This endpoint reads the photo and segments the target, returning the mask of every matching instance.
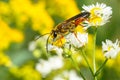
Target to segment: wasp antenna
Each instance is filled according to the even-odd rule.
[[[34,41],[35,39],[35,41],[44,36],[48,34],[49,34],[51,33],[48,33],[35,37]]]
[[[47,39],[46,46],[46,50],[48,54],[48,42],[51,35],[49,35]]]

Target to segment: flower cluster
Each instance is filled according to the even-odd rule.
[[[91,13],[89,21],[87,22],[89,26],[86,26],[86,28],[87,28],[91,26],[95,26],[96,27],[101,26],[110,21],[108,20],[111,18],[112,12],[112,8],[111,7],[106,5],[107,4],[101,3],[103,4],[96,3],[96,5],[93,5],[85,6],[85,4],[82,8],[85,10],[83,11],[87,11]],[[104,54],[105,57],[109,59],[110,58],[115,58],[119,52],[120,50],[120,48],[118,40],[117,39],[115,43],[111,43],[113,42],[109,40],[106,40],[106,44],[105,42],[102,42],[102,50]]]
[[[59,54],[63,54],[64,57],[64,54],[68,53],[68,58],[70,58],[73,62],[75,65],[73,66],[77,66],[75,62],[74,61],[72,53],[77,52],[77,50],[82,51],[79,53],[81,53],[87,64],[90,70],[92,75],[94,78],[95,79],[98,74],[99,74],[101,70],[104,66],[106,64],[107,60],[111,58],[115,58],[118,54],[120,51],[120,47],[119,42],[117,39],[115,43],[111,42],[113,41],[107,40],[105,41],[107,42],[102,42],[102,51],[104,54],[104,56],[106,59],[102,65],[96,71],[96,60],[95,62],[96,56],[95,57],[96,50],[95,52],[96,46],[96,35],[98,26],[102,26],[108,22],[111,17],[112,13],[112,8],[108,6],[105,4],[96,3],[95,5],[83,6],[83,12],[87,12],[91,14],[90,15],[86,20],[85,16],[87,15],[82,14],[83,17],[81,18],[85,18],[85,21],[81,22],[80,25],[80,26],[83,25],[82,29],[86,31],[84,33],[77,31],[73,30],[75,26],[75,29],[78,25],[76,27],[77,22],[77,19],[74,21],[70,24],[69,21],[68,20],[68,24],[67,23],[57,26],[57,30],[55,27],[56,32],[55,30],[56,33],[51,36],[51,35],[48,37],[47,42],[48,40],[47,45],[46,47],[49,52],[56,52],[59,56]],[[63,62],[59,59],[55,57],[53,58],[55,59],[49,58],[48,61],[44,60],[40,60],[40,63],[37,64],[36,69],[44,76],[45,76],[51,72],[52,70],[56,70],[62,67],[63,66]],[[90,28],[94,30],[93,35],[94,33],[93,42],[93,70],[91,67],[88,60],[87,59],[86,55],[84,50],[83,50],[86,46],[89,40],[88,41],[88,37],[89,33],[87,33],[87,29]],[[66,71],[61,74],[56,76],[53,80],[61,80],[65,79],[72,80],[86,80],[82,73],[78,70],[78,67],[76,67],[76,68],[82,77],[78,77],[75,71]],[[34,44],[32,48],[31,46],[31,51],[34,47]],[[73,27],[73,28],[71,31],[71,27]],[[51,41],[53,43],[50,43],[50,39]],[[76,23],[74,23],[75,21]],[[70,30],[69,28],[70,26]],[[60,32],[59,30],[60,28]],[[63,30],[63,34],[62,32]],[[81,24],[82,23],[84,24]],[[64,27],[66,28],[63,28]],[[94,28],[91,28],[92,27]]]
[[[55,76],[53,80],[67,80],[65,79],[70,80],[84,80],[82,78],[78,76],[76,72],[74,70],[68,71],[67,70],[63,72],[63,73],[56,76]]]
[[[56,70],[62,68],[64,64],[62,58],[57,56],[52,56],[54,57],[51,57],[47,60],[40,59],[39,62],[38,64],[37,62],[36,68],[42,75],[44,77],[49,74],[52,70]]]
[[[24,39],[23,33],[16,29],[14,29],[10,28],[8,24],[6,24],[6,22],[2,20],[1,19],[0,17],[0,29],[1,27],[0,32],[0,50],[3,50],[8,48],[11,42],[15,42],[19,43],[23,41]]]
[[[87,6],[83,5],[85,6],[81,7],[85,10],[83,11],[87,11],[91,13],[89,22],[89,26],[97,26],[95,27],[100,26],[101,26],[108,22],[111,17],[112,12],[111,8],[112,9],[111,7],[107,6],[105,5],[107,4],[101,3],[103,4],[96,3],[96,5],[91,5]]]
[[[82,34],[79,32],[77,32],[76,37],[74,33],[71,33],[66,36],[67,41],[66,42],[72,45],[77,48],[79,48],[85,45],[86,43],[87,45],[88,39],[88,34],[86,33]]]
[[[105,42],[102,42],[102,49],[105,57],[109,59],[110,58],[115,58],[120,51],[119,43],[117,39],[115,43],[111,43],[113,42],[109,40],[106,40],[106,44]]]

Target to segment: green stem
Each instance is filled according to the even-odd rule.
[[[108,59],[106,57],[106,60],[104,62],[96,72],[94,76],[97,76],[101,71],[106,63],[107,63]]]
[[[95,56],[96,44],[96,38],[97,30],[96,28],[94,35],[93,48],[93,70],[95,75],[96,69],[96,61]],[[94,76],[94,80],[97,80],[97,78],[98,77]]]
[[[87,64],[92,75],[94,76],[94,74],[92,70],[92,68],[91,68],[86,56],[84,49],[81,49],[82,54]]]
[[[86,80],[84,76],[81,72],[80,69],[77,64],[72,57],[72,54],[70,58],[76,68],[78,72],[81,76],[83,79],[84,80]]]

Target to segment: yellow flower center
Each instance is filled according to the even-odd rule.
[[[109,46],[108,49],[109,52],[113,47],[114,46]]]
[[[101,13],[99,13],[101,9],[101,8],[96,7],[94,8],[89,12],[91,12],[90,23],[95,24],[93,25],[97,25],[98,23],[98,25],[102,22],[102,18],[99,14]]]

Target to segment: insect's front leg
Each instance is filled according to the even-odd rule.
[[[64,44],[64,40],[63,42],[64,38],[65,37],[61,34],[60,34],[55,38],[54,39],[52,42],[52,46],[53,45],[60,47]]]

